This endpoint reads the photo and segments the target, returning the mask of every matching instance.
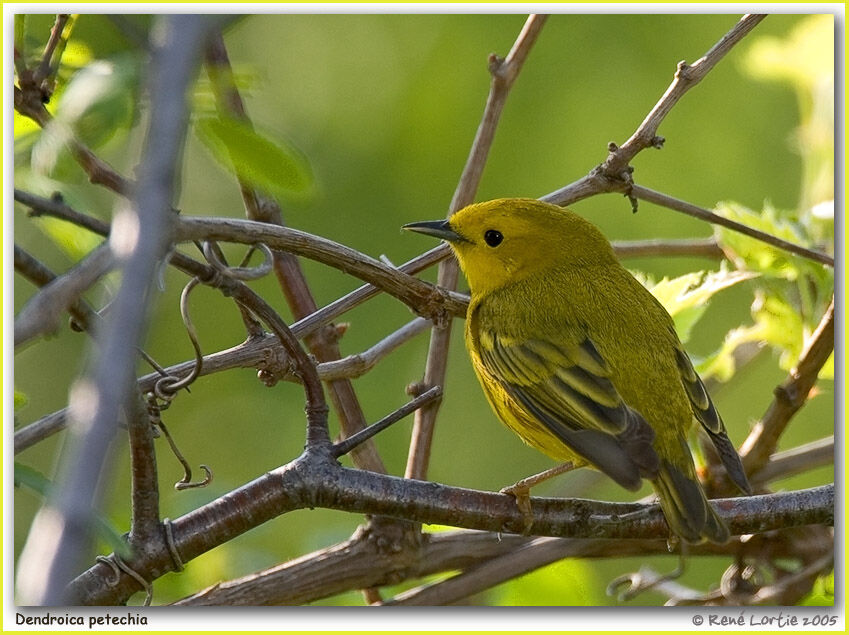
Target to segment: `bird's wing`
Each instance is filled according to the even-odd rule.
[[[611,370],[591,340],[585,339],[577,344],[557,344],[537,339],[522,339],[500,336],[492,331],[479,331],[480,359],[485,369],[515,401],[572,451],[583,457],[626,488],[638,489],[643,477],[654,478],[658,469],[658,458],[652,446],[654,432],[642,416],[624,402],[610,379]]]
[[[691,404],[695,416],[710,438],[731,480],[746,494],[751,494],[752,491],[740,458],[733,444],[729,438],[724,424],[709,396],[702,381],[696,372],[689,357],[682,348],[676,346],[676,359],[682,382]]]

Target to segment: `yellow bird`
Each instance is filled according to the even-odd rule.
[[[594,225],[568,210],[532,199],[500,199],[468,206],[447,220],[410,223],[403,228],[447,240],[455,253],[470,286],[471,300],[466,318],[465,340],[474,369],[488,400],[498,417],[527,443],[556,460],[595,467],[629,490],[639,490],[643,477],[651,482],[672,532],[689,543],[728,541],[729,531],[708,502],[698,478],[686,437],[695,417],[712,441],[731,479],[745,494],[751,492],[743,467],[721,419],[676,334],[671,317],[653,295],[616,260],[610,243]]]

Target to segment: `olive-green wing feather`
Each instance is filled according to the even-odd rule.
[[[677,362],[683,384],[690,401],[695,416],[710,438],[729,476],[741,491],[747,494],[752,493],[742,462],[733,444],[730,440],[723,422],[712,402],[701,379],[696,372],[687,354],[680,348],[676,348]]]
[[[653,478],[657,473],[659,462],[652,445],[655,433],[640,414],[626,405],[610,379],[610,369],[589,338],[576,345],[555,344],[542,340],[501,337],[490,331],[480,331],[479,336],[481,362],[485,369],[521,407],[571,450],[586,459],[621,485],[632,490],[640,487],[642,477]]]

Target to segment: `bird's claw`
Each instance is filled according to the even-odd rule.
[[[523,518],[523,525],[522,534],[526,535],[529,534],[534,521],[530,498],[530,487],[517,482],[516,484],[503,488],[498,492],[509,495],[514,497],[517,506]]]

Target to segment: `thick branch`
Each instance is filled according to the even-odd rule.
[[[442,324],[452,315],[464,315],[466,306],[462,296],[451,293],[408,275],[336,242],[293,229],[250,221],[221,218],[184,217],[179,219],[176,229],[177,241],[200,240],[210,240],[236,242],[246,244],[265,243],[269,248],[284,250],[313,259],[368,281],[408,305],[421,315]]]
[[[418,522],[444,524],[496,532],[521,531],[525,521],[511,496],[465,489],[344,468],[322,456],[305,454],[294,462],[277,469],[174,521],[173,526],[176,548],[185,562],[282,513],[305,507],[323,507],[351,512],[397,517]],[[643,539],[666,539],[669,532],[659,506],[636,503],[614,503],[576,499],[531,498],[534,523],[530,530],[532,534],[574,538]],[[833,485],[800,491],[711,501],[734,535],[753,533],[802,525],[833,523]],[[71,587],[73,603],[108,604],[123,602],[140,587],[131,577],[122,575],[116,586],[110,586],[99,563],[76,579]],[[174,567],[166,553],[154,558],[130,562],[134,569],[141,572],[154,571],[160,575]]]

